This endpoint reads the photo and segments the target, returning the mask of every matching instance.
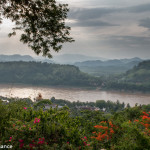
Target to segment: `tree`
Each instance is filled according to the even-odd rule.
[[[96,106],[102,109],[105,108],[106,108],[106,102],[103,100],[97,100],[96,102]]]
[[[2,23],[2,17],[7,18],[14,22],[16,26],[12,29],[14,31],[8,35],[10,36],[15,35],[16,35],[16,30],[20,30],[24,32],[21,35],[20,41],[27,44],[37,55],[42,54],[43,56],[47,56],[50,58],[52,57],[51,53],[51,49],[57,52],[62,48],[62,43],[69,42],[73,42],[74,40],[68,35],[70,35],[69,31],[70,29],[71,28],[65,25],[65,20],[67,17],[67,12],[69,11],[68,6],[67,4],[59,4],[54,0],[0,0],[0,23]]]

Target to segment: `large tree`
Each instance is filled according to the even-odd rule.
[[[27,44],[36,54],[41,54],[44,56],[52,57],[51,53],[51,49],[57,52],[62,48],[62,43],[66,42],[70,42],[75,41],[70,37],[69,33],[70,27],[66,26],[65,24],[65,20],[67,17],[67,12],[69,11],[68,6],[67,4],[61,4],[56,2],[56,0],[0,0],[0,21],[2,24],[2,18],[7,18],[11,20],[13,22],[15,22],[15,28],[13,28],[13,32],[8,34],[10,35],[8,36],[16,35],[16,30],[20,30],[23,31],[20,38],[20,41]]]

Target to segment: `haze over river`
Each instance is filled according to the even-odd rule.
[[[17,85],[11,84],[13,85],[8,85],[4,84],[3,86],[1,83],[0,88],[0,96],[13,97],[26,98],[30,97],[32,100],[40,93],[42,94],[43,98],[48,99],[52,98],[50,97],[54,97],[57,99],[63,99],[71,101],[76,101],[78,100],[84,102],[88,101],[90,102],[94,102],[97,100],[108,100],[115,101],[120,100],[118,101],[128,103],[132,106],[134,106],[136,103],[141,104],[150,104],[150,94],[132,93],[115,92],[109,91],[91,90],[87,90],[75,88],[63,88],[57,87],[39,86],[21,85]]]

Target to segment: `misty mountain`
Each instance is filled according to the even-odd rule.
[[[22,55],[17,54],[13,55],[0,55],[0,62],[4,62],[17,61],[25,61],[26,62],[31,61],[35,61],[31,56],[27,55]]]
[[[81,62],[77,62],[73,65],[78,66],[80,67],[81,66],[89,66],[93,67],[100,66],[129,66],[130,64],[131,68],[136,65],[140,62],[143,61],[142,59],[138,58],[134,57],[136,58],[126,59],[118,59],[103,61],[99,60],[87,61]]]
[[[76,62],[80,62],[87,61],[91,60],[89,61],[98,60],[103,60],[101,61],[107,60],[105,58],[97,57],[93,57],[84,55],[76,54],[62,54],[64,55],[53,56],[52,62],[53,60],[55,63],[64,64],[74,64]]]
[[[148,61],[143,61],[138,64],[138,65],[133,68],[129,70],[122,76],[120,81],[136,83],[136,84],[143,83],[150,84],[150,60],[146,60]]]
[[[125,63],[136,62],[140,62],[144,61],[140,58],[136,57],[129,59],[120,59],[121,61]]]
[[[13,55],[0,55],[0,62],[9,62],[16,61],[31,62],[33,61],[38,62],[42,62],[45,63],[43,62],[51,63],[55,63],[50,59],[48,59],[44,57],[38,57],[34,58],[29,55],[22,55],[17,54]]]
[[[98,60],[90,61],[78,62],[73,65],[78,66],[81,71],[88,73],[95,76],[108,75],[113,74],[117,74],[124,73],[128,70],[139,64],[142,60],[142,59],[135,57],[136,58],[126,59],[117,59],[104,61]]]
[[[0,62],[0,83],[19,83],[24,84],[43,85],[57,85],[66,86],[64,85],[71,86],[83,86],[81,87],[89,86],[89,87],[93,86],[101,85],[102,82],[100,78],[99,79],[91,76],[80,71],[78,67],[71,65],[64,65],[48,63],[36,62],[26,62],[20,61],[22,62],[18,62],[14,61],[16,62]]]
[[[50,59],[44,57],[40,57],[38,58],[33,58],[36,60],[33,60],[37,62],[48,63],[53,63],[55,62]]]
[[[91,60],[106,60],[105,58],[93,57],[83,55],[75,54],[67,54],[55,56],[51,59],[43,57],[41,57],[39,56],[34,58],[28,55],[22,55],[17,54],[13,55],[0,55],[0,62],[4,62],[17,61],[23,61],[27,62],[29,61],[44,62],[50,63],[65,64],[74,64],[76,62]]]

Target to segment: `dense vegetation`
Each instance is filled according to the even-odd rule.
[[[22,149],[51,150],[92,150],[99,150],[103,149],[112,150],[134,150],[132,149],[141,150],[148,150],[150,146],[150,106],[144,106],[129,108],[125,108],[121,111],[108,115],[104,112],[98,111],[81,111],[80,115],[73,115],[69,108],[66,106],[60,109],[56,108],[51,108],[47,110],[43,111],[43,107],[42,102],[44,103],[49,101],[51,104],[50,100],[45,100],[41,101],[37,103],[33,103],[29,100],[14,100],[7,104],[0,101],[0,145],[12,145],[14,150],[18,149]],[[35,107],[40,102],[41,106]]]
[[[127,107],[124,102],[122,103],[121,104],[118,100],[115,102],[109,101],[111,100],[106,101],[102,100],[98,100],[95,102],[79,102],[81,101],[74,102],[76,101],[72,102],[65,100],[59,99],[55,99],[53,96],[51,99],[51,102],[56,104],[59,105],[63,106],[67,106],[72,110],[74,111],[72,112],[79,112],[76,110],[92,110],[92,108],[98,108],[102,111],[106,111],[104,112],[110,113],[120,111],[124,109],[125,107],[130,108],[130,104],[127,104]]]
[[[132,68],[129,66],[79,66],[79,69],[83,72],[87,73],[93,76],[99,77],[103,76],[108,77],[114,75],[119,75],[123,73],[124,73],[130,69]]]
[[[1,62],[0,65],[0,74],[1,78],[0,79],[0,83],[16,83],[29,84],[33,84],[38,85],[36,84],[43,85],[58,85],[77,86],[94,86],[99,85],[101,84],[101,80],[98,78],[92,77],[86,74],[81,72],[77,67],[70,65],[66,65],[52,64],[36,62]]]
[[[37,62],[1,62],[0,65],[0,83],[20,83],[24,84],[43,85],[51,85],[72,86],[83,87],[96,88],[104,90],[112,90],[131,91],[136,91],[149,92],[150,90],[150,61],[145,61],[143,62],[142,62],[137,66],[123,74],[117,76],[115,75],[108,76],[94,77],[80,71],[79,68],[72,65],[66,65],[52,64]]]
[[[150,91],[150,61],[148,60],[149,61],[144,61],[140,63],[132,69],[126,72],[126,73],[114,78],[115,77],[110,77],[110,79],[107,78],[107,81],[105,83],[105,88],[108,89],[122,90],[131,91],[139,91],[146,92]]]
[[[140,63],[139,64],[139,65],[134,67],[134,68],[126,72],[126,74],[122,77],[121,81],[122,80],[125,82],[129,82],[138,84],[145,83],[150,83],[150,61],[144,61]]]

